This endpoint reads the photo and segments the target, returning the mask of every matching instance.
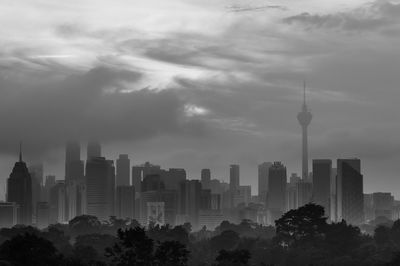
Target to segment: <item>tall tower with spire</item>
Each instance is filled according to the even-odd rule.
[[[298,113],[297,118],[302,128],[302,179],[306,180],[307,178],[308,180],[308,133],[307,129],[312,119],[312,115],[308,108],[306,104],[306,84],[304,81],[303,88],[303,104],[301,112]]]
[[[7,201],[18,203],[19,207],[17,218],[19,224],[31,225],[32,221],[32,208],[33,204],[32,199],[32,181],[27,167],[25,163],[22,159],[22,146],[20,142],[19,161],[16,162],[10,175],[7,181]]]

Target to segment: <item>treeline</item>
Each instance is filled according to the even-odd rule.
[[[360,228],[349,225],[344,221],[337,223],[327,223],[322,206],[310,204],[288,212],[275,222],[275,227],[258,225],[246,219],[239,224],[233,224],[225,221],[213,231],[205,229],[192,233],[190,223],[175,227],[150,225],[147,229],[143,228],[134,220],[123,220],[112,217],[106,223],[102,223],[95,217],[86,215],[77,217],[65,225],[58,224],[49,226],[46,230],[41,231],[33,227],[19,226],[0,230],[0,265],[24,265],[41,266],[52,265],[103,266],[107,265],[126,266],[130,265],[145,266],[260,266],[285,265],[323,266],[350,265],[400,265],[400,220],[396,221],[391,225],[376,227],[373,236],[361,233]]]

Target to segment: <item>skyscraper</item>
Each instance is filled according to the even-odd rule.
[[[49,215],[51,224],[58,223],[64,223],[68,221],[68,216],[67,200],[66,185],[64,180],[57,180],[55,185],[51,187],[50,192],[50,205],[50,213]]]
[[[354,225],[358,225],[362,223],[364,219],[363,212],[363,200],[364,196],[363,191],[363,176],[361,173],[361,163],[359,159],[337,159],[337,192],[336,196],[337,198],[337,220],[340,221],[343,219],[349,223]]]
[[[312,194],[312,183],[304,180],[300,180],[300,181],[296,183],[296,194],[297,198],[296,203],[296,208],[298,208],[307,204],[311,202]]]
[[[274,162],[272,166],[269,169],[268,188],[267,207],[270,212],[272,217],[278,218],[282,215],[286,208],[286,202],[285,204],[286,196],[287,174],[286,167],[280,162]]]
[[[117,217],[121,219],[125,219],[129,218],[131,219],[135,218],[135,190],[133,186],[117,186],[116,195],[116,209],[115,213]]]
[[[32,187],[32,206],[33,222],[35,222],[36,212],[36,208],[37,202],[41,202],[41,190],[43,182],[43,164],[41,163],[38,163],[28,166],[28,170],[31,177]]]
[[[164,170],[160,170],[161,180],[164,182],[166,189],[170,190],[174,190],[178,191],[179,189],[179,184],[184,181],[186,180],[186,173],[185,169],[179,168],[169,168],[168,171]]]
[[[76,166],[80,164],[81,159],[80,158],[80,143],[76,141],[69,141],[66,143],[65,158],[65,180],[69,180],[70,178],[74,178],[75,174],[76,174],[73,168],[78,167]],[[83,163],[82,165],[82,171],[83,169]],[[81,175],[83,176],[83,170]]]
[[[22,149],[20,145],[19,161],[15,163],[12,171],[7,181],[7,202],[14,202],[19,205],[18,218],[18,223],[21,224],[30,225],[32,222],[32,180],[27,167],[25,163],[22,159]]]
[[[240,185],[240,166],[238,165],[230,165],[230,189],[232,192],[236,190]]]
[[[259,201],[265,203],[266,203],[266,197],[268,189],[268,183],[269,167],[273,164],[269,162],[265,162],[259,165],[258,166],[258,191]]]
[[[331,185],[332,165],[332,161],[328,159],[320,159],[318,160],[313,160],[312,164],[313,174],[313,197],[312,195],[313,202],[324,207],[325,216],[330,217],[330,203]]]
[[[18,211],[19,207],[17,203],[13,202],[0,202],[0,228],[10,228],[14,226],[18,223]]]
[[[205,189],[211,189],[211,184],[210,186],[211,178],[211,173],[210,169],[202,169],[201,172],[201,180],[202,188]]]
[[[307,129],[312,119],[312,115],[308,108],[306,104],[306,88],[305,83],[304,81],[303,102],[302,111],[298,113],[297,118],[302,128],[302,178],[304,179],[308,179],[309,172],[308,171],[308,134]]]
[[[127,154],[120,154],[118,159],[116,161],[116,185],[119,186],[129,186],[130,184],[130,161]]]
[[[107,160],[103,157],[93,157],[86,162],[86,194],[87,214],[96,216],[100,219],[106,220],[109,216],[113,214],[114,203],[115,175],[115,170],[112,161]]]
[[[94,157],[101,157],[101,144],[97,141],[89,141],[87,145],[87,160],[88,160]]]
[[[201,200],[201,193],[202,189],[201,184],[199,180],[186,180],[180,184],[180,189],[179,193],[180,197],[179,202],[180,210],[179,214],[185,215],[188,217],[188,221],[192,224],[193,228],[197,229],[198,225],[199,212],[200,208]]]

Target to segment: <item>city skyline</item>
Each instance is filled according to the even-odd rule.
[[[29,165],[44,162],[46,174],[55,174],[59,180],[64,176],[64,142],[70,139],[99,140],[103,145],[102,153],[109,159],[117,159],[120,154],[128,154],[134,164],[149,162],[166,167],[186,168],[188,178],[200,178],[201,169],[209,168],[215,177],[228,181],[230,164],[240,164],[242,184],[251,185],[254,195],[257,190],[258,163],[281,160],[287,168],[289,177],[292,172],[301,173],[301,132],[295,116],[301,107],[302,81],[307,80],[307,100],[314,116],[309,129],[309,170],[313,159],[359,158],[363,161],[364,191],[390,192],[400,198],[400,120],[397,114],[400,82],[398,74],[400,55],[395,48],[400,39],[397,35],[400,9],[397,1],[329,1],[325,0],[273,1],[267,5],[262,0],[246,1],[236,0],[205,3],[198,0],[173,0],[160,4],[153,0],[138,4],[119,1],[110,9],[108,2],[87,0],[64,3],[42,0],[35,0],[28,3],[1,4],[4,12],[0,19],[3,26],[0,59],[0,120],[2,124],[0,143],[0,198],[4,199],[4,186],[15,160],[16,148],[20,140],[24,141],[26,161]]]

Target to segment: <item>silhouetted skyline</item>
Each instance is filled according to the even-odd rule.
[[[240,164],[243,185],[251,185],[253,194],[257,193],[258,165],[264,162],[282,161],[290,173],[301,173],[301,131],[295,117],[301,107],[302,81],[307,80],[307,100],[314,116],[309,129],[309,170],[312,159],[357,157],[362,160],[365,192],[392,192],[400,198],[400,119],[397,114],[400,80],[398,73],[400,58],[397,48],[400,14],[398,6],[394,1],[339,0],[305,1],[273,0],[266,5],[264,1],[225,0],[209,3],[198,0],[149,1],[138,3],[117,0],[110,9],[109,2],[87,0],[62,3],[46,0],[33,0],[28,2],[2,3],[0,58],[0,118],[2,131],[0,142],[0,198],[5,200],[5,184],[15,160],[15,148],[20,140],[24,141],[26,162],[30,164],[44,163],[45,174],[55,174],[59,180],[65,176],[64,143],[68,140],[78,139],[82,141],[97,140],[103,144],[102,156],[115,159],[121,154],[128,154],[134,165],[149,161],[163,167],[185,168],[189,178],[200,178],[201,169],[209,168],[215,177],[229,181],[229,164]],[[83,150],[80,158],[87,158]]]

